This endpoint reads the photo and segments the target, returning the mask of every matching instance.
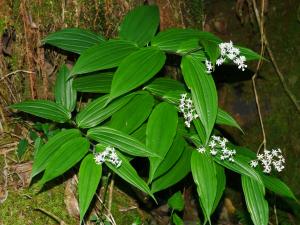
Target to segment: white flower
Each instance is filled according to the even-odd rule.
[[[212,63],[208,60],[206,58],[205,63],[206,67],[207,71],[205,72],[210,73],[213,71],[213,67]]]
[[[214,148],[216,146],[216,142],[213,140],[212,139],[209,143],[209,147]]]
[[[216,149],[211,149],[210,151],[211,155],[216,156],[218,152]]]
[[[109,162],[115,166],[117,167],[121,166],[122,162],[123,161],[119,159],[118,155],[117,155],[115,150],[114,147],[109,146],[107,147],[106,147],[104,151],[100,153],[95,153],[94,157],[96,164],[102,164],[107,161],[108,162]]]
[[[225,58],[221,57],[220,58],[216,60],[216,64],[217,66],[221,66],[225,61]]]
[[[204,153],[206,151],[205,147],[201,146],[198,148],[197,147],[197,151],[200,153]]]
[[[197,119],[199,116],[196,112],[195,108],[194,107],[193,102],[191,98],[187,98],[187,93],[179,95],[181,96],[179,107],[180,112],[183,113],[183,116],[185,120],[185,124],[189,129],[190,127],[190,125],[193,119]]]
[[[256,160],[251,160],[250,165],[250,166],[255,168],[256,167],[258,166],[258,161]]]

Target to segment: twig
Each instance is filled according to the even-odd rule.
[[[102,205],[102,209],[105,209],[107,211],[108,215],[109,216],[105,215],[108,220],[109,218],[109,221],[113,224],[111,225],[116,225],[116,223],[113,216],[108,208],[107,208],[102,200],[98,194],[96,192],[95,196],[96,194],[96,197],[101,204]]]
[[[0,82],[4,80],[10,76],[18,73],[23,73],[32,74],[35,72],[23,70],[17,70],[12,72],[7,74],[0,79]]]
[[[264,22],[263,18],[264,6],[264,0],[262,0],[261,13],[260,19],[259,16],[258,10],[257,8],[256,1],[254,0],[252,0],[252,3],[260,30],[261,38],[261,45],[260,56],[261,56],[258,62],[256,69],[256,71],[252,77],[252,84],[255,97],[256,104],[258,112],[260,124],[262,132],[263,140],[258,149],[257,152],[258,153],[263,146],[264,150],[266,149],[266,137],[263,120],[261,110],[260,104],[255,81],[257,77],[258,72],[263,62],[262,59],[263,56],[265,51],[265,47],[263,38],[264,30],[264,26],[263,22]]]
[[[257,22],[260,29],[261,36],[268,53],[270,57],[272,63],[277,74],[284,89],[284,90],[296,108],[299,113],[300,113],[300,106],[295,96],[290,90],[288,87],[284,77],[282,73],[274,56],[272,49],[271,49],[266,35],[263,31],[262,24],[262,18],[260,18],[256,4],[256,0],[252,0],[253,4],[253,6],[256,17]],[[262,0],[262,5],[264,1],[265,0]],[[262,9],[262,13],[263,15],[263,11]]]
[[[42,208],[38,207],[39,208],[35,208],[33,209],[41,212],[50,217],[56,221],[61,224],[65,224],[65,222],[57,216],[50,212],[49,212],[46,210]]]
[[[108,207],[109,213],[111,210],[113,196],[114,182],[114,174],[112,174],[112,176],[109,189],[109,194]]]
[[[3,172],[4,186],[3,184],[4,195],[5,196],[0,199],[0,204],[4,203],[6,200],[8,196],[8,192],[7,188],[8,184],[8,166],[6,158],[8,156],[4,155],[4,166],[2,174]]]

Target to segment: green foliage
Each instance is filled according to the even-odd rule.
[[[277,178],[263,174],[261,170],[251,167],[249,161],[255,159],[256,154],[244,148],[227,144],[237,152],[232,162],[222,156],[214,154],[212,150],[227,152],[219,146],[214,149],[213,145],[214,134],[218,132],[216,124],[227,125],[242,130],[233,117],[218,107],[218,100],[216,86],[206,62],[212,62],[212,71],[222,52],[219,45],[222,41],[211,33],[190,29],[169,29],[156,34],[159,23],[159,12],[157,6],[140,6],[127,14],[121,24],[118,38],[106,41],[102,36],[76,28],[66,29],[50,34],[43,42],[80,55],[71,71],[64,64],[57,75],[55,87],[55,102],[47,100],[30,100],[12,105],[11,109],[16,109],[60,124],[65,129],[51,129],[49,124],[36,123],[35,129],[46,134],[42,137],[31,131],[31,136],[36,148],[31,178],[44,171],[41,184],[56,178],[72,168],[76,171],[79,165],[79,178],[78,189],[80,209],[80,221],[82,222],[98,186],[103,172],[112,171],[128,183],[149,195],[155,200],[155,193],[175,185],[191,172],[195,183],[205,223],[210,222],[210,218],[217,207],[223,194],[226,183],[225,168],[241,175],[244,195],[253,223],[262,225],[268,223],[268,204],[264,197],[265,187],[279,195],[292,199],[296,199],[289,187]],[[181,70],[184,82],[168,78],[157,77],[163,70],[168,54],[175,54],[181,58]],[[172,210],[171,221],[176,225],[184,224],[182,220],[175,211],[181,211],[184,206],[180,191],[167,201]],[[145,164],[144,168],[150,175],[142,179],[130,160],[138,157],[146,157],[150,162],[148,169]],[[247,48],[234,46],[248,60],[261,59],[258,54]],[[20,159],[26,150],[26,140],[21,140],[17,153]],[[77,102],[77,92],[83,92],[83,97],[80,101],[78,112],[73,112]],[[84,95],[84,92],[99,94]]]

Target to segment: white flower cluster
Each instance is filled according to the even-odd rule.
[[[115,151],[114,147],[109,146],[107,147],[106,147],[104,151],[100,153],[96,153],[94,158],[96,163],[97,164],[101,164],[105,162],[105,161],[109,162],[115,166],[117,167],[121,166],[122,162],[119,158]]]
[[[195,109],[191,98],[187,98],[187,93],[179,95],[181,96],[179,108],[181,113],[183,113],[183,115],[185,120],[185,124],[189,129],[190,127],[190,125],[193,119],[195,119],[199,117]]]
[[[240,55],[240,51],[238,48],[234,47],[232,41],[231,41],[229,42],[220,43],[219,45],[221,56],[220,58],[216,60],[216,65],[218,66],[222,65],[225,61],[227,59],[231,60],[235,64],[238,66],[238,69],[241,69],[243,72],[247,66],[245,63],[246,61],[246,57],[242,55]],[[213,67],[212,63],[208,60],[206,60],[205,63],[207,69],[207,73],[211,73],[213,71]]]
[[[284,169],[284,165],[285,161],[284,156],[283,158],[281,149],[277,148],[279,149],[272,149],[271,151],[267,150],[265,150],[263,154],[258,154],[256,160],[252,160],[250,163],[251,167],[257,167],[259,163],[261,164],[264,169],[263,172],[266,173],[271,173],[273,165],[274,169],[280,172]]]
[[[212,156],[216,156],[219,154],[221,154],[220,159],[223,160],[227,160],[231,162],[234,162],[234,157],[236,153],[236,150],[232,150],[227,147],[228,140],[226,138],[218,136],[213,135],[208,145],[208,148]],[[200,146],[197,150],[198,152],[203,153],[207,150],[206,149],[204,146]]]

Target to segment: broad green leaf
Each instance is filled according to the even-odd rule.
[[[161,32],[159,33],[152,39],[151,44],[152,46],[156,46],[160,48],[161,50],[169,52],[176,52],[181,49],[180,47],[183,42],[185,42],[190,39],[196,39],[200,41],[203,40],[208,40],[213,41],[219,43],[221,42],[221,40],[212,34],[210,33],[192,29],[191,29],[172,28]]]
[[[177,51],[178,54],[183,55],[190,55],[197,59],[197,60],[201,61],[205,61],[207,58],[207,57],[202,46],[199,45],[200,43],[198,39],[190,39],[186,41],[181,43]]]
[[[76,118],[76,122],[79,128],[90,128],[96,126],[108,118],[128,103],[134,96],[134,94],[129,94],[129,95],[119,98],[111,102],[110,104],[106,105],[108,99],[108,95],[103,96],[89,103],[82,111],[77,114]]]
[[[154,98],[147,92],[141,92],[141,94],[136,95],[133,99],[129,101],[129,103],[122,108],[117,112],[113,114],[111,120],[108,125],[110,127],[115,129],[129,134],[136,130],[148,117],[154,105]]]
[[[88,140],[86,138],[82,137],[77,137],[67,141],[56,151],[54,155],[51,159],[46,167],[44,174],[40,183],[43,184],[62,174],[68,170],[72,167],[83,158],[86,153],[88,152],[90,144]]]
[[[220,49],[218,43],[214,41],[206,40],[201,40],[200,42],[204,48],[206,53],[209,57],[209,60],[213,63],[211,64],[215,64],[216,60],[219,58],[220,54]]]
[[[198,196],[199,196],[200,205],[205,216],[205,220],[210,221],[210,217],[213,211],[214,207],[214,203],[216,199],[218,182],[216,172],[216,168],[213,160],[211,156],[206,153],[202,154],[194,150],[191,157],[191,169],[194,181],[197,187]]]
[[[25,153],[27,149],[28,145],[28,143],[27,139],[21,139],[19,142],[18,146],[17,147],[16,154],[17,152],[18,159],[21,159]]]
[[[104,72],[100,73],[93,73],[86,75],[78,76],[74,79],[73,84],[74,89],[79,92],[83,92],[100,93],[108,93],[110,92],[111,84],[113,76],[113,73],[109,72]]]
[[[181,156],[185,147],[186,143],[184,139],[180,133],[178,131],[170,148],[164,159],[160,164],[157,169],[154,175],[154,179],[155,179],[160,176],[167,172],[179,159]]]
[[[226,125],[231,126],[237,128],[241,131],[243,132],[242,128],[239,125],[233,117],[223,110],[219,108],[218,107],[218,111],[216,119],[216,123],[222,125]]]
[[[174,224],[175,225],[184,225],[184,223],[182,219],[175,213],[172,215],[172,221]]]
[[[106,164],[110,169],[127,182],[136,187],[140,190],[148,194],[155,200],[154,196],[153,195],[145,181],[139,176],[136,170],[132,166],[126,158],[118,151],[116,152],[119,158],[122,162],[121,166],[119,167],[118,168],[111,164],[106,162]]]
[[[43,45],[44,44],[49,44],[62,49],[72,52],[80,54],[85,50],[96,44],[102,43],[106,40],[101,36],[102,35],[96,34],[87,30],[76,28],[68,28],[52,33],[42,40]]]
[[[167,93],[171,91],[181,91],[181,93],[184,93],[185,91],[184,85],[178,81],[173,79],[167,78],[158,78],[145,87],[143,88],[146,90],[150,92],[154,95],[160,96],[161,97],[165,95]]]
[[[279,179],[278,178],[262,174],[261,173],[261,177],[264,184],[266,188],[275,193],[281,196],[297,200],[297,199],[294,194],[291,190],[284,182]]]
[[[71,72],[71,75],[88,73],[100,70],[108,69],[116,67],[120,64],[122,60],[133,52],[138,50],[138,47],[133,43],[128,41],[122,40],[110,40],[97,45],[93,46],[82,53],[78,59]]]
[[[40,148],[35,155],[34,160],[33,166],[32,167],[31,178],[33,177],[45,169],[46,167],[53,158],[55,154],[62,145],[66,142],[77,137],[80,137],[80,131],[76,129],[67,129],[69,130],[64,130],[58,133],[49,139],[49,141]]]
[[[102,166],[96,164],[94,158],[93,154],[88,154],[82,161],[80,165],[79,171],[78,186],[79,201],[80,217],[80,222],[82,222],[85,214],[86,213],[93,198],[95,194],[102,175]]]
[[[254,224],[255,225],[267,225],[269,221],[269,211],[268,204],[264,197],[265,192],[264,187],[262,184],[251,178],[247,176],[242,175],[242,186],[248,211],[250,212],[251,219]]]
[[[183,94],[186,92],[182,91],[169,91],[165,93],[162,98],[163,98],[163,100],[172,104],[174,104],[178,107],[180,103],[181,94]]]
[[[143,46],[147,44],[154,36],[158,28],[160,19],[159,14],[159,10],[157,6],[153,5],[144,5],[135,8],[126,15],[123,21],[120,26],[119,36],[124,39],[136,42],[139,46]]]
[[[62,123],[66,122],[71,119],[71,115],[70,112],[61,105],[51,101],[47,100],[28,100],[23,102],[14,104],[10,106],[10,108],[19,110],[39,117],[57,122]]]
[[[207,143],[215,123],[218,110],[218,102],[217,93],[214,81],[211,75],[207,74],[205,67],[202,63],[191,56],[184,56],[182,59],[181,66],[183,74],[184,79],[189,89],[191,90],[193,102],[198,115],[206,133],[206,139],[205,144]]]
[[[226,177],[224,167],[220,165],[215,163],[216,170],[217,184],[217,188],[216,197],[214,203],[212,212],[214,212],[219,204],[220,201],[222,197],[223,193],[225,189],[226,183]]]
[[[260,183],[263,184],[261,177],[257,171],[249,165],[249,162],[241,155],[238,154],[234,156],[234,162],[230,162],[226,160],[221,160],[219,156],[216,156],[213,158],[216,162],[230,170],[231,170],[242,175],[244,175],[254,179],[255,180]]]
[[[144,157],[157,156],[152,150],[148,148],[142,143],[135,138],[123,132],[107,127],[97,127],[88,130],[87,135],[90,138],[100,143],[106,144],[115,147],[124,152],[131,155]]]
[[[144,123],[144,124],[140,126],[137,130],[132,133],[131,136],[135,138],[141,142],[144,143],[146,143],[146,135],[147,123]]]
[[[201,119],[196,118],[198,119],[194,119],[193,122],[194,125],[196,129],[198,135],[196,136],[200,138],[200,144],[198,145],[203,145],[205,144],[207,140],[207,136],[204,128],[200,120]]]
[[[63,106],[70,112],[72,112],[75,108],[76,104],[77,94],[72,85],[73,81],[73,80],[70,76],[69,70],[65,64],[60,68],[60,69],[57,75],[56,81],[55,84],[55,89],[54,93],[55,95],[55,99],[57,103],[62,105]]]
[[[254,60],[258,60],[262,57],[259,54],[250,49],[244,47],[236,46],[234,47],[238,47],[240,50],[240,54],[246,57],[247,61]],[[261,58],[264,59],[265,61],[265,58]]]
[[[138,87],[147,81],[151,79],[154,75],[160,71],[163,66],[165,62],[166,57],[163,52],[156,48],[151,47],[147,47],[139,50],[131,54],[122,61],[114,75],[111,88],[110,99],[113,99],[130,91]]]
[[[182,155],[178,161],[173,166],[168,172],[153,181],[151,188],[151,191],[154,193],[165,189],[177,183],[183,179],[190,171],[191,168],[189,163],[186,162],[190,162],[192,150],[190,147],[186,147]]]
[[[167,200],[169,201],[167,201],[169,208],[172,208],[170,209],[175,210],[182,211],[184,208],[184,200],[181,192],[179,191],[175,193]]]
[[[160,156],[160,159],[153,157],[149,159],[150,163],[149,181],[150,183],[153,179],[156,171],[160,164],[167,154],[172,144],[174,138],[176,134],[177,125],[178,121],[178,117],[176,108],[172,105],[164,102],[157,105],[152,112],[149,118],[146,133],[146,146],[150,149],[155,153]]]

